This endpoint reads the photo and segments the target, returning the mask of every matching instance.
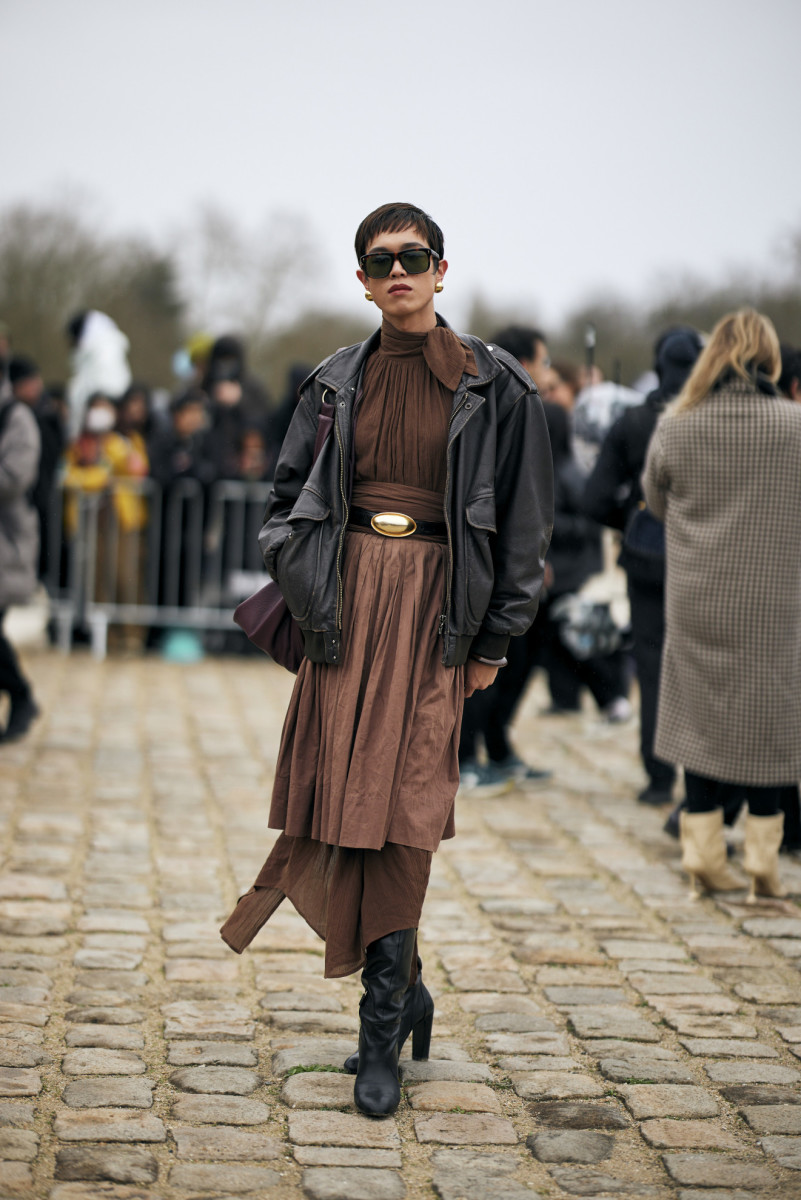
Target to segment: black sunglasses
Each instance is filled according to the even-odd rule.
[[[397,259],[406,273],[412,275],[423,273],[429,270],[432,256],[438,263],[440,256],[429,248],[407,248],[396,254],[388,252],[376,252],[363,255],[359,260],[366,275],[370,278],[382,279],[389,276]]]

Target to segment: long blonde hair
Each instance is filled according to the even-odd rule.
[[[718,322],[677,399],[671,407],[671,415],[678,415],[699,405],[713,389],[716,383],[728,372],[734,372],[745,381],[754,382],[756,370],[775,384],[781,372],[781,356],[779,340],[772,322],[765,316],[750,307],[727,315]]]

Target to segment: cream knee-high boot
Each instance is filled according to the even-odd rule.
[[[680,812],[680,838],[682,850],[682,866],[690,876],[692,895],[699,895],[698,884],[709,891],[729,891],[743,886],[727,865],[726,846],[723,828],[723,810],[719,808],[709,812],[693,813],[686,811]]]
[[[749,813],[746,818],[744,866],[751,879],[751,888],[746,902],[752,904],[757,902],[757,896],[782,897],[786,894],[779,880],[778,867],[778,856],[783,834],[784,814],[780,812],[774,816],[754,816]]]

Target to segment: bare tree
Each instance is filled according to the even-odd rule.
[[[78,203],[69,201],[62,205],[41,207],[18,205],[6,210],[0,218],[0,317],[9,325],[14,349],[34,356],[48,380],[64,380],[68,371],[68,348],[64,333],[65,323],[77,310],[95,308],[107,312],[131,339],[131,361],[135,374],[154,384],[169,386],[171,382],[170,360],[182,337],[182,307],[176,286],[174,265],[168,256],[143,239],[112,239],[98,233]]]
[[[307,296],[303,279],[312,257],[313,243],[308,223],[302,216],[277,211],[267,216],[256,230],[246,230],[228,213],[216,206],[208,205],[200,209],[195,220],[177,240],[177,251],[182,289],[191,321],[198,326],[215,331],[231,330],[243,334],[256,355],[276,329],[300,314]]]
[[[0,227],[0,314],[10,327],[15,348],[33,354],[48,374],[61,377],[66,367],[67,351],[62,328],[70,313],[78,309],[102,273],[105,250],[84,225],[78,214],[68,209],[36,208],[18,205],[4,212]]]

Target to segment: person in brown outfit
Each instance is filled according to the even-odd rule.
[[[552,461],[542,408],[530,378],[508,354],[453,332],[433,307],[447,269],[441,230],[419,207],[389,203],[364,218],[356,235],[357,277],[384,316],[382,327],[362,344],[336,352],[306,380],[280,455],[260,540],[265,562],[304,634],[305,653],[286,717],[277,764],[269,826],[283,830],[251,889],[222,928],[224,941],[240,953],[286,896],[326,943],[325,975],[343,976],[363,967],[359,1053],[345,1065],[357,1073],[354,1094],[358,1109],[369,1115],[389,1115],[399,1106],[398,1053],[411,1032],[415,1058],[428,1058],[434,1005],[420,975],[416,936],[434,852],[442,839],[454,836],[454,801],[459,781],[458,742],[464,697],[489,686],[504,663],[509,638],[526,632],[536,612],[552,521]],[[322,404],[334,412],[333,431],[315,458]]]

